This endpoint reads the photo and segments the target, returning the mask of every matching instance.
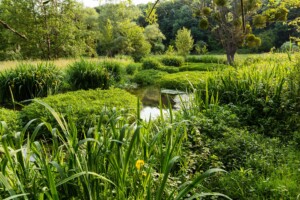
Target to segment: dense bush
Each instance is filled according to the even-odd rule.
[[[221,70],[229,67],[229,66],[224,64],[208,63],[190,63],[184,66],[179,68],[179,71],[210,71]]]
[[[121,76],[123,73],[124,69],[120,63],[115,61],[104,61],[106,62],[102,62],[101,65],[102,66],[108,71],[110,76],[110,80],[112,79],[117,82],[119,82],[121,80]]]
[[[13,131],[17,131],[19,129],[20,125],[19,116],[19,112],[3,108],[0,108],[0,124],[1,122],[1,121],[6,123],[7,126],[7,130],[3,130],[6,135],[7,133],[6,131],[10,132]],[[1,124],[0,126],[1,128]]]
[[[205,55],[201,55],[203,56],[187,56],[186,61],[186,62],[203,63],[214,63],[223,64],[227,64],[227,60],[224,58],[220,58],[213,56]]]
[[[177,73],[171,74],[166,74],[161,77],[159,81],[159,85],[163,88],[174,89],[182,90],[191,89],[195,87],[199,87],[203,88],[205,85],[206,80],[209,75],[207,73],[197,72],[181,72]]]
[[[101,66],[100,63],[93,62],[84,60],[81,60],[70,65],[66,71],[67,81],[70,85],[73,90],[85,89],[83,90],[99,88],[104,89],[108,89],[109,87],[109,75],[106,69]]]
[[[136,73],[141,67],[141,65],[137,63],[131,63],[127,65],[126,68],[126,73],[130,75],[132,75]]]
[[[133,79],[133,81],[142,86],[151,85],[153,85],[157,84],[162,77],[168,73],[157,70],[149,69],[151,70],[143,70],[136,73]]]
[[[180,56],[164,56],[159,60],[166,66],[172,66],[179,67],[183,65],[184,63],[184,58]]]
[[[283,43],[280,48],[280,51],[287,52],[299,52],[300,50],[298,46],[296,44],[289,41],[288,41],[284,43]]]
[[[178,67],[166,66],[164,66],[160,68],[160,71],[164,71],[170,73],[176,73],[180,71]]]
[[[285,70],[288,65],[282,65],[266,68],[265,65],[254,65],[247,68],[243,67],[238,70],[226,70],[220,73],[220,78],[215,78],[209,82],[209,89],[219,94],[219,99],[221,103],[235,105],[231,108],[239,117],[243,125],[252,127],[259,132],[271,136],[277,136],[286,139],[289,132],[297,130],[299,126],[297,114],[294,113],[299,111],[297,111],[291,102],[295,102],[295,99],[300,99],[297,96],[297,92],[288,92],[295,87],[290,84],[295,81],[291,81],[287,84],[289,70]],[[287,88],[289,84],[291,88]],[[285,95],[290,94],[288,97]]]
[[[161,64],[157,59],[153,58],[145,58],[144,60],[143,58],[142,65],[142,69],[144,70],[153,69],[158,70],[162,68],[162,65]]]
[[[57,111],[62,114],[67,121],[71,119],[76,122],[76,126],[79,131],[88,130],[88,127],[94,126],[97,115],[106,107],[109,109],[115,107],[118,109],[124,109],[124,114],[136,112],[136,108],[137,100],[134,96],[125,91],[118,89],[101,90],[97,89],[98,90],[90,90],[86,91],[82,90],[55,95],[43,99],[41,100],[49,105]],[[54,126],[58,126],[53,116],[48,112],[44,106],[36,102],[24,107],[20,114],[24,126],[29,120],[38,118],[44,121],[49,122]]]
[[[7,103],[13,100],[16,101],[20,101],[34,98],[35,97],[44,97],[50,94],[54,94],[58,92],[62,82],[63,76],[61,71],[56,68],[53,64],[47,63],[36,64],[38,65],[26,64],[19,64],[16,68],[4,71],[0,73],[0,101],[3,103]]]

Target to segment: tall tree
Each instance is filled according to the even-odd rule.
[[[27,40],[21,39],[14,34],[7,34],[11,43],[14,45],[19,47],[21,52],[25,58],[39,58],[50,59],[60,57],[81,55],[85,50],[84,46],[85,42],[81,31],[86,30],[82,18],[80,18],[83,8],[83,6],[75,0],[2,0],[0,6],[1,12],[0,17],[5,20],[8,24],[13,24],[20,32],[26,36]]]
[[[177,51],[179,55],[186,56],[188,55],[193,47],[194,41],[191,35],[191,31],[183,27],[182,29],[178,30],[177,35],[176,33],[176,38],[175,42]]]
[[[143,33],[144,29],[136,24],[134,20],[138,18],[141,13],[139,9],[135,6],[130,5],[126,1],[118,4],[110,4],[108,3],[97,8],[99,15],[100,37],[97,52],[102,55],[113,56],[117,54],[124,54],[133,56],[137,60],[144,56],[150,52],[151,46],[146,40],[146,38]]]
[[[221,43],[226,53],[228,63],[233,65],[235,54],[238,48],[243,45],[251,47],[259,46],[261,42],[260,38],[256,37],[252,32],[251,25],[260,28],[266,27],[267,22],[284,21],[287,19],[288,10],[284,6],[284,4],[273,1],[257,0],[242,0],[238,1],[234,0],[214,0],[213,3],[205,0],[197,4],[198,5],[197,13],[201,18],[200,23],[200,27],[204,29],[210,29],[214,35]]]

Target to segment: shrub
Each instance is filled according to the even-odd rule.
[[[104,89],[108,89],[109,87],[109,76],[107,70],[100,65],[99,63],[91,62],[85,60],[81,60],[81,61],[73,63],[74,64],[70,65],[66,71],[67,75],[67,81],[70,85],[73,90],[74,90],[85,89],[83,90],[99,88]]]
[[[133,81],[142,86],[151,85],[157,84],[158,82],[162,77],[168,73],[157,70],[149,69],[151,70],[146,70],[140,71],[134,76]]]
[[[0,122],[3,121],[6,123],[8,129],[6,130],[9,132],[13,131],[17,131],[19,127],[20,124],[19,119],[19,112],[17,111],[7,109],[3,108],[0,108]],[[4,129],[4,133],[6,133],[5,131]],[[1,131],[0,134],[1,136]],[[1,124],[0,126],[1,128]]]
[[[98,90],[90,90],[86,91],[82,90],[55,95],[43,99],[41,100],[49,105],[58,112],[62,114],[66,120],[72,119],[76,124],[77,130],[88,130],[88,128],[95,125],[95,120],[97,115],[102,112],[105,107],[110,108],[124,109],[124,115],[131,113],[136,112],[136,106],[137,102],[136,97],[121,89],[116,89],[102,90],[96,89]],[[20,117],[24,126],[29,120],[37,118],[43,121],[50,122],[55,128],[57,125],[57,123],[52,115],[48,112],[44,106],[36,102],[24,107],[22,111],[20,111]]]
[[[121,79],[122,71],[123,69],[120,63],[115,61],[106,61],[100,64],[108,71],[110,75],[110,79],[112,79],[116,81],[117,82],[119,82]]]
[[[172,66],[179,67],[183,65],[184,63],[184,58],[180,56],[165,56],[161,58],[161,62],[166,66]]]
[[[47,63],[41,63],[36,65],[28,64],[22,64],[18,65],[15,69],[6,70],[0,74],[0,99],[2,103],[6,103],[11,101],[13,96],[14,101],[20,101],[30,99],[36,97],[44,97],[50,94],[54,94],[58,92],[62,82],[63,76],[61,71],[56,68],[53,64]]]
[[[280,48],[281,51],[286,52],[298,52],[300,51],[298,46],[296,44],[289,41],[288,41],[284,43],[283,43]]]
[[[181,72],[177,73],[171,74],[166,74],[160,78],[160,79],[159,83],[160,87],[171,89],[175,89],[182,90],[191,89],[194,87],[204,87],[208,74],[207,73],[197,72]]]
[[[162,67],[161,63],[157,60],[153,58],[145,58],[144,60],[143,58],[142,65],[142,69],[144,70],[153,69],[158,70],[162,68]]]
[[[177,67],[168,66],[164,66],[160,68],[160,71],[164,71],[170,73],[178,73],[179,72],[179,68]]]
[[[191,34],[191,30],[189,30],[184,27],[183,28],[177,31],[175,42],[177,51],[179,55],[186,56],[189,54],[193,47],[194,40]]]
[[[132,75],[136,73],[141,67],[141,65],[137,63],[131,63],[127,65],[126,68],[126,73],[130,75]]]

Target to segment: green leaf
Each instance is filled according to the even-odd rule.
[[[210,176],[214,173],[219,172],[225,172],[227,171],[217,168],[212,168],[214,169],[210,169],[205,172],[192,181],[191,184],[190,184],[180,191],[179,190],[179,194],[176,196],[175,200],[178,200],[185,197],[187,193],[195,187],[195,186],[206,178]]]

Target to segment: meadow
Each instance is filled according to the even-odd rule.
[[[269,53],[256,55],[237,55],[235,66],[226,65],[225,55],[203,55],[182,57],[171,55],[151,56],[136,64],[130,57],[79,59],[62,59],[51,62],[37,61],[16,62],[11,61],[0,63],[0,169],[0,199],[177,199],[300,199],[300,55],[296,53],[292,54]],[[187,91],[192,97],[188,102],[182,101],[181,109],[174,111],[171,105],[160,105],[161,114],[156,120],[144,121],[140,119],[141,101],[126,89],[148,86]],[[168,113],[164,115],[162,109],[167,109]]]

